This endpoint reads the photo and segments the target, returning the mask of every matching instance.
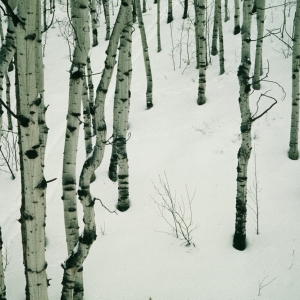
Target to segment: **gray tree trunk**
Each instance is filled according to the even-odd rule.
[[[196,57],[196,69],[199,69],[199,67],[200,61],[199,63],[200,57],[200,50],[199,31],[199,20],[200,12],[198,2],[198,0],[194,0],[195,19],[194,25],[195,27],[195,39]]]
[[[172,4],[172,0],[168,0],[168,8],[167,19],[167,23],[171,23],[173,20],[173,15]]]
[[[219,59],[220,71],[220,75],[224,74],[225,73],[225,69],[224,62],[225,62],[224,55],[224,49],[223,32],[222,15],[222,11],[221,0],[217,0],[218,4],[218,12],[219,20],[218,24],[219,28]]]
[[[93,42],[92,43],[92,47],[96,47],[98,44],[98,33],[97,29],[98,23],[97,15],[96,4],[96,0],[89,0],[90,10],[91,19],[92,29],[92,38]]]
[[[244,0],[243,7],[243,25],[242,40],[241,63],[238,70],[238,77],[240,88],[239,104],[241,116],[241,124],[240,131],[241,129],[242,142],[238,152],[237,181],[236,208],[235,232],[233,242],[233,247],[238,250],[244,250],[246,247],[246,229],[247,207],[247,169],[252,147],[251,142],[251,130],[252,122],[249,104],[249,95],[250,89],[249,76],[251,64],[251,53],[250,49],[251,25],[252,14],[251,10],[252,4],[252,0]]]
[[[220,11],[218,6],[219,2],[218,0],[215,0],[214,7],[214,20],[213,31],[212,40],[211,55],[214,56],[218,54],[217,42],[218,38],[219,25],[220,15],[219,16]]]
[[[76,274],[80,269],[89,252],[90,248],[96,237],[96,230],[94,214],[94,200],[90,193],[90,184],[93,173],[98,168],[102,161],[106,142],[106,125],[104,115],[104,106],[106,95],[116,61],[116,55],[119,38],[125,23],[126,16],[131,5],[130,1],[122,1],[118,15],[110,38],[108,47],[106,52],[107,56],[105,62],[105,67],[103,70],[101,80],[97,88],[95,106],[96,143],[91,154],[85,161],[80,177],[78,195],[83,206],[84,216],[84,230],[75,246],[66,260],[63,265],[64,271],[63,280],[62,282],[63,286],[61,300],[68,300],[73,299],[72,296],[75,283]]]
[[[260,77],[262,74],[262,58],[263,38],[264,31],[265,11],[265,0],[258,0],[256,1],[257,21],[257,35],[256,50],[255,63],[253,81],[253,89],[258,90],[260,89]]]
[[[160,28],[160,0],[157,0],[157,46],[158,44],[157,48],[157,52],[160,52],[162,50],[161,45]]]
[[[2,247],[3,243],[2,239],[1,226],[0,229],[0,300],[6,300],[6,289],[4,277],[4,270],[2,257],[3,257],[2,251]]]
[[[206,47],[205,26],[205,17],[206,11],[205,0],[196,0],[197,2],[196,7],[197,5],[196,13],[198,16],[198,32],[199,38],[198,36],[199,42],[199,79],[198,96],[197,105],[201,105],[205,104],[206,100],[205,92],[206,88],[206,65],[207,67],[206,60]]]
[[[289,158],[293,160],[297,160],[299,156],[298,146],[299,118],[299,101],[300,97],[299,92],[299,81],[300,47],[300,0],[297,0],[297,4],[295,16],[294,21],[294,32],[293,43],[292,66],[292,107],[291,124],[290,135],[289,150],[288,154]]]
[[[224,22],[228,22],[226,21],[230,20],[230,18],[228,6],[228,0],[225,0],[224,8],[225,12]]]
[[[38,12],[36,10],[39,8],[38,1],[32,1],[27,3],[24,1],[20,1],[17,7],[18,16],[24,23],[17,22],[16,31],[16,37],[17,51],[15,56],[17,69],[16,87],[17,113],[19,121],[18,128],[19,138],[21,173],[22,195],[21,215],[20,219],[22,236],[23,252],[26,280],[26,299],[39,299],[44,300],[48,299],[47,290],[47,277],[46,272],[47,264],[45,260],[45,205],[46,189],[47,183],[44,177],[42,163],[39,134],[39,127],[38,120],[40,100],[37,85],[37,80],[36,67],[37,63],[36,50],[36,38],[41,30],[40,24],[36,18]]]

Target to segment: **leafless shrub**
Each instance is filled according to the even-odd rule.
[[[159,210],[160,216],[164,219],[171,229],[172,233],[167,233],[179,239],[184,240],[185,245],[188,246],[195,245],[192,241],[192,233],[198,226],[193,225],[193,220],[192,203],[195,195],[195,191],[192,197],[190,197],[189,192],[186,185],[186,198],[181,197],[181,201],[177,201],[176,196],[176,191],[174,195],[171,192],[168,180],[166,173],[164,173],[164,179],[159,176],[159,187],[153,183],[154,188],[156,192],[159,196],[159,200],[154,199],[151,195]]]

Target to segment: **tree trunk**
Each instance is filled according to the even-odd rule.
[[[146,13],[147,11],[146,4],[146,0],[143,0],[143,11],[141,12]]]
[[[37,1],[26,2],[20,1],[17,7],[19,20],[24,20],[23,24],[18,23],[16,27],[16,33],[17,50],[16,55],[17,77],[16,84],[17,114],[19,118],[18,130],[19,136],[22,191],[22,195],[21,216],[19,220],[21,224],[23,252],[26,280],[26,299],[40,299],[44,300],[48,299],[47,290],[47,279],[46,272],[47,264],[45,260],[45,207],[46,203],[45,199],[47,183],[44,177],[43,171],[39,135],[39,127],[38,120],[40,100],[37,85],[37,76],[36,71],[37,59],[35,50],[36,46],[35,40],[41,30],[40,24],[36,18],[37,14],[38,5]]]
[[[205,92],[206,88],[206,65],[207,67],[206,60],[206,47],[205,26],[205,15],[206,11],[205,0],[196,0],[197,2],[197,7],[196,14],[198,14],[198,18],[199,22],[198,21],[199,47],[199,79],[198,96],[197,105],[201,105],[205,104],[206,100]]]
[[[72,22],[76,33],[76,41],[70,73],[69,88],[69,104],[67,118],[67,123],[63,162],[63,173],[62,177],[63,191],[62,199],[64,204],[64,213],[67,247],[69,256],[78,241],[79,237],[77,213],[76,188],[76,163],[78,139],[80,122],[79,118],[81,114],[81,105],[83,86],[85,71],[90,44],[89,31],[89,19],[88,0],[83,0],[79,1],[71,0],[71,7]],[[83,285],[82,272],[78,272],[74,292],[74,298],[79,299],[83,298]]]
[[[217,0],[218,2],[218,9],[219,23],[218,21],[219,29],[219,59],[220,71],[220,75],[224,74],[225,73],[225,69],[224,62],[225,62],[224,55],[224,50],[223,33],[222,16],[222,11],[221,0]]]
[[[196,60],[196,69],[199,69],[199,67],[200,61],[199,63],[200,55],[200,49],[199,32],[199,19],[200,13],[199,9],[198,0],[194,0],[195,18],[194,27],[195,25],[195,36]]]
[[[128,118],[130,93],[130,79],[132,70],[131,67],[131,55],[132,31],[130,15],[127,15],[127,26],[123,29],[120,41],[119,61],[120,65],[118,83],[119,87],[118,108],[118,118],[116,132],[115,144],[118,160],[119,171],[118,174],[118,189],[119,193],[118,200],[117,209],[123,212],[127,210],[130,206],[129,193],[129,183],[128,160],[126,147],[127,139]]]
[[[228,0],[225,0],[224,8],[225,12],[224,22],[228,22],[226,21],[230,20],[230,18],[228,6]]]
[[[91,23],[92,25],[92,39],[93,37],[92,47],[96,47],[98,44],[98,35],[97,28],[98,24],[97,15],[96,4],[96,0],[89,0],[90,6]]]
[[[289,158],[293,160],[297,160],[299,155],[298,146],[299,117],[299,97],[300,99],[299,90],[299,70],[300,58],[299,60],[300,54],[300,36],[299,38],[300,30],[300,0],[297,0],[297,4],[295,16],[294,21],[294,32],[293,43],[292,66],[292,109],[291,122],[290,137],[289,150],[288,154]]]
[[[105,18],[106,28],[106,35],[105,40],[109,40],[110,38],[110,22],[109,5],[109,0],[102,0],[103,4]]]
[[[234,16],[234,35],[236,35],[240,33],[240,13],[239,0],[234,0],[235,11]]]
[[[257,21],[257,35],[256,50],[255,63],[253,81],[253,89],[258,90],[260,89],[260,77],[262,74],[262,57],[263,37],[264,30],[265,10],[265,0],[258,0],[256,1]]]
[[[2,246],[3,244],[2,239],[1,226],[0,229],[0,300],[6,300],[6,288],[4,278],[4,271],[2,257]]]
[[[252,15],[251,10],[252,4],[252,0],[244,0],[243,9],[243,23],[242,42],[241,63],[238,70],[238,77],[240,88],[240,92],[239,102],[241,117],[241,124],[240,131],[241,129],[242,142],[238,152],[237,181],[236,208],[235,232],[233,242],[233,247],[238,250],[244,250],[246,247],[246,228],[247,206],[247,169],[252,147],[251,144],[251,130],[252,122],[249,104],[249,95],[250,89],[249,76],[251,64],[250,38],[251,36],[251,21]]]
[[[146,105],[147,109],[149,109],[153,107],[152,94],[152,85],[153,87],[152,80],[152,75],[150,61],[147,40],[143,20],[141,9],[140,0],[135,0],[138,20],[141,37],[142,44],[143,50],[144,62],[147,79],[146,101]]]
[[[158,44],[157,52],[160,52],[162,50],[161,45],[160,28],[160,0],[157,0],[157,46]]]
[[[172,0],[168,0],[168,10],[167,19],[167,23],[171,23],[173,20],[173,15],[172,4]]]
[[[184,0],[184,11],[182,19],[186,19],[188,16],[188,0]]]
[[[218,54],[217,43],[218,38],[219,24],[220,17],[219,15],[220,11],[218,6],[219,2],[218,0],[215,0],[214,6],[215,4],[214,11],[214,22],[213,29],[212,42],[211,55],[214,56]]]
[[[62,284],[63,286],[61,300],[68,300],[72,299],[72,292],[74,288],[76,274],[80,269],[89,252],[90,248],[96,237],[96,229],[94,217],[94,210],[93,206],[95,200],[91,198],[90,189],[90,184],[93,173],[98,168],[102,161],[106,142],[106,125],[104,115],[104,106],[106,95],[116,61],[115,59],[120,35],[125,23],[125,19],[131,5],[130,1],[126,2],[122,1],[118,15],[110,38],[108,47],[106,52],[107,56],[105,62],[105,67],[103,70],[101,80],[97,89],[95,107],[96,143],[91,154],[85,161],[80,177],[78,195],[83,206],[84,216],[84,230],[70,255],[63,264],[64,272]]]

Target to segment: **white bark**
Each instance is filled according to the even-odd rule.
[[[299,118],[299,101],[300,97],[299,92],[299,82],[300,48],[300,0],[297,0],[297,4],[295,16],[294,21],[294,32],[293,43],[292,66],[292,106],[291,125],[290,134],[289,151],[288,155],[290,159],[297,160],[299,156],[298,146]]]
[[[152,80],[152,75],[150,61],[147,40],[143,20],[141,9],[140,0],[135,0],[135,3],[136,7],[139,26],[141,38],[142,43],[143,51],[144,62],[147,79],[146,101],[146,105],[147,109],[149,109],[153,107],[152,94],[152,89],[153,85]]]
[[[247,206],[247,169],[252,147],[251,144],[251,128],[252,124],[251,113],[249,105],[249,95],[250,89],[249,76],[251,64],[250,45],[252,11],[251,13],[252,4],[252,0],[244,0],[243,9],[243,23],[242,42],[241,63],[238,70],[238,77],[240,88],[240,92],[239,102],[241,117],[241,127],[240,127],[242,138],[242,142],[238,154],[237,181],[236,208],[235,232],[232,246],[238,250],[244,250],[246,247],[246,228]]]
[[[197,26],[198,24],[199,54],[199,77],[198,96],[197,105],[201,105],[205,104],[206,100],[205,92],[206,88],[206,47],[205,26],[205,15],[206,11],[205,0],[194,0],[197,1],[196,6],[196,14],[198,15],[198,19]]]
[[[255,63],[253,81],[253,87],[256,91],[260,89],[260,77],[262,74],[262,58],[263,38],[264,29],[265,13],[265,0],[258,0],[256,1],[257,21],[257,35],[256,50]]]
[[[22,196],[21,216],[20,220],[22,232],[23,253],[26,279],[26,299],[44,300],[48,299],[47,290],[47,281],[46,270],[47,264],[45,260],[45,208],[46,182],[43,173],[39,136],[38,113],[39,115],[39,98],[37,86],[36,69],[37,58],[35,48],[35,40],[38,35],[37,30],[41,31],[36,19],[38,4],[36,0],[29,3],[20,0],[17,9],[19,18],[25,22],[22,24],[18,23],[16,27],[17,55],[16,54],[17,76],[16,85],[17,112],[19,119],[20,160],[21,168]]]
[[[1,226],[0,229],[0,300],[6,300],[6,289],[4,277],[4,272],[2,256],[2,246],[3,244],[2,239]]]
[[[234,35],[239,34],[240,32],[240,11],[239,0],[234,0],[235,13],[234,14]]]
[[[109,5],[109,0],[102,0],[104,11],[106,27],[106,35],[105,40],[109,40],[110,38],[110,22]]]
[[[103,158],[106,140],[106,125],[104,115],[104,106],[106,95],[116,61],[115,59],[119,40],[121,32],[124,26],[125,20],[128,10],[131,5],[130,1],[126,2],[122,1],[118,15],[110,38],[108,47],[106,52],[107,56],[105,62],[105,67],[102,73],[101,80],[97,89],[95,107],[96,143],[90,156],[85,162],[80,177],[78,195],[83,207],[84,215],[84,230],[69,256],[63,265],[64,269],[63,286],[61,300],[71,300],[74,287],[76,274],[80,269],[89,252],[90,248],[96,237],[96,228],[94,214],[94,200],[90,193],[90,184],[93,173],[98,168],[101,163]]]
[[[97,15],[96,4],[96,0],[89,0],[90,6],[91,21],[92,27],[92,39],[93,37],[92,47],[94,47],[98,45],[98,33],[97,29],[98,23]]]

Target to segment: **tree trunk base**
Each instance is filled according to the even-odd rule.
[[[120,212],[124,212],[128,210],[130,207],[130,203],[129,199],[126,201],[118,201],[118,203],[116,207]]]
[[[236,35],[240,33],[240,26],[239,25],[235,27],[234,30],[234,35]]]
[[[260,90],[260,82],[257,82],[252,85],[252,86],[254,90]]]
[[[206,103],[206,97],[205,96],[203,97],[198,97],[197,103],[198,105],[202,105]]]
[[[246,246],[247,246],[246,243],[246,235],[243,235],[237,234],[235,232],[233,240],[233,247],[238,250],[241,251],[245,250]]]
[[[298,160],[299,156],[299,152],[298,150],[290,149],[288,153],[288,157],[292,160]]]

